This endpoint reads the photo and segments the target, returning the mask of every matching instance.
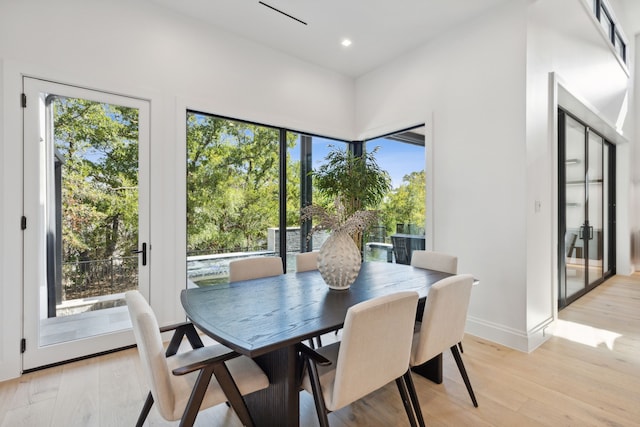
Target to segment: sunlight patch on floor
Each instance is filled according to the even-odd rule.
[[[602,329],[595,328],[590,326],[564,320],[558,319],[554,333],[555,336],[592,347],[598,347],[603,344],[607,346],[608,349],[612,350],[616,339],[622,336],[621,334]]]

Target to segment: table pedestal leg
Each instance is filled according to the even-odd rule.
[[[270,381],[270,386],[266,389],[245,396],[245,400],[256,427],[299,427],[299,388],[297,382],[297,373],[298,355],[295,346],[291,346],[254,358],[255,362],[264,370]]]
[[[441,384],[443,380],[442,359],[442,354],[439,355],[428,361],[423,364],[412,367],[412,371],[438,384]]]

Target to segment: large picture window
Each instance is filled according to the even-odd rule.
[[[228,279],[227,265],[230,259],[248,256],[279,256],[273,240],[273,230],[278,230],[280,219],[280,154],[280,134],[278,129],[188,111],[187,116],[187,241],[188,275],[192,282],[202,285],[224,282]]]
[[[414,249],[425,249],[426,201],[425,152],[424,126],[366,141],[366,150],[376,150],[376,158],[381,167],[388,172],[391,178],[391,190],[378,208],[381,212],[380,221],[377,227],[372,227],[365,237],[366,259],[373,261],[390,261],[409,264]]]
[[[424,244],[425,204],[424,155],[424,137],[418,134],[412,141],[387,137],[365,142],[353,143],[296,132],[188,110],[186,117],[187,143],[186,164],[187,180],[187,286],[205,286],[228,282],[229,262],[239,258],[261,256],[282,256],[286,273],[295,271],[295,255],[301,252],[318,250],[327,237],[326,233],[310,235],[311,223],[300,224],[300,208],[312,203],[331,203],[313,186],[312,171],[324,163],[331,149],[353,150],[355,146],[374,149],[382,167],[394,171],[393,188],[377,208],[382,214],[379,223],[363,236],[363,261],[395,262],[391,237],[395,233],[415,234]]]

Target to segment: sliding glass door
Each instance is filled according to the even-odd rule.
[[[560,250],[559,255],[559,307],[565,306],[602,282],[613,273],[613,254],[611,253],[613,236],[613,212],[614,170],[613,166],[614,146],[586,125],[560,109],[559,114],[559,233]]]

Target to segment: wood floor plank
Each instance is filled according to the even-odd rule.
[[[84,360],[64,365],[60,387],[53,413],[52,422],[52,427],[99,427],[101,424],[99,408],[99,366],[104,360],[104,356],[96,358]]]
[[[7,381],[3,382],[0,382],[0,426],[5,426],[4,421],[8,412],[10,411],[13,400],[16,393],[17,386],[20,380],[21,379],[16,379]]]
[[[5,427],[32,427],[36,426],[41,427],[47,427],[52,425],[51,415],[54,410],[56,404],[55,399],[49,399],[47,400],[39,401],[29,405],[19,407],[9,410],[0,426]]]
[[[141,407],[139,403],[139,397],[148,391],[137,375],[132,375],[136,368],[135,359],[137,355],[135,349],[127,350],[132,357],[125,357],[116,353],[105,356],[99,366],[99,397],[98,401],[99,407],[99,419],[101,424],[112,425],[133,425],[135,421],[130,414],[135,414]]]

